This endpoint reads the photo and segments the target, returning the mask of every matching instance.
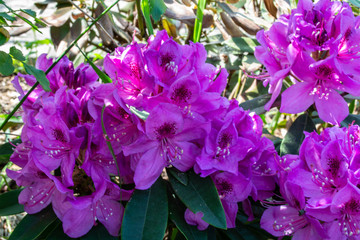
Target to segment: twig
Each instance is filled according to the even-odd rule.
[[[112,51],[106,48],[95,43],[91,41],[88,41],[89,44],[95,46],[95,47],[104,51],[108,53],[111,53]]]
[[[105,29],[99,22],[96,22],[95,24],[104,31],[104,32],[117,46],[117,42],[113,38]],[[78,6],[71,0],[69,0],[73,5],[76,8],[89,18],[93,21],[96,20],[92,17],[82,9]]]

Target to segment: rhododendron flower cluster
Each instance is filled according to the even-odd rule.
[[[169,37],[165,31],[159,31],[155,37],[150,37],[147,44],[133,43],[126,47],[118,47],[115,52],[104,59],[104,69],[113,82],[101,85],[94,70],[88,65],[83,64],[76,68],[67,58],[63,58],[47,76],[52,92],[46,92],[39,86],[23,104],[24,127],[21,138],[22,143],[17,146],[11,160],[22,168],[17,171],[8,170],[8,175],[25,188],[18,199],[28,213],[36,213],[51,204],[57,216],[63,223],[64,232],[73,238],[85,235],[99,220],[112,235],[119,235],[124,207],[121,202],[128,201],[134,188],[141,190],[148,189],[161,175],[165,168],[175,168],[184,172],[192,169],[202,177],[210,176],[218,190],[225,212],[228,227],[234,227],[239,202],[243,201],[246,206],[249,196],[256,200],[269,198],[275,188],[276,160],[278,156],[271,141],[262,137],[262,120],[257,116],[241,109],[235,100],[230,101],[220,95],[227,85],[227,72],[206,62],[206,52],[204,46],[198,43],[182,46]],[[196,213],[186,210],[185,218],[189,224],[197,224],[199,229],[204,230],[209,224],[203,222],[201,212]],[[53,61],[42,54],[36,65],[41,69],[46,69]],[[36,81],[32,76],[20,75],[32,86]],[[22,98],[25,94],[16,78],[14,84]],[[110,143],[113,154],[109,148]]]
[[[291,15],[282,15],[267,32],[263,30],[257,33],[257,38],[261,45],[255,48],[255,56],[266,67],[267,73],[264,77],[264,85],[269,85],[269,91],[272,95],[271,99],[264,108],[268,110],[280,94],[284,79],[287,78],[292,85],[282,93],[280,111],[287,113],[298,113],[306,110],[314,103],[321,119],[337,126],[348,114],[348,106],[342,95],[348,93],[355,96],[360,96],[360,72],[357,66],[360,60],[358,40],[360,36],[359,23],[359,18],[355,17],[348,3],[328,0],[321,0],[315,3],[310,0],[300,0],[296,9],[292,10]]]
[[[360,239],[360,206],[359,173],[360,126],[352,125],[347,128],[334,127],[325,129],[319,136],[316,132],[307,133],[304,141],[301,146],[299,156],[291,155],[285,155],[279,163],[282,168],[278,173],[278,181],[284,202],[277,201],[278,205],[267,209],[261,219],[261,226],[274,236],[294,235],[294,239]]]

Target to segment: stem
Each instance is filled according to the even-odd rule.
[[[76,8],[80,11],[86,16],[93,21],[95,21],[95,19],[82,9],[78,6],[71,0],[69,0],[75,8]],[[105,34],[116,44],[117,44],[116,42],[110,34],[105,29],[100,23],[96,22],[96,24],[100,29],[101,27],[102,32],[103,30]]]
[[[272,124],[273,126],[271,132],[272,135],[274,135],[274,133],[278,125],[278,122],[281,115],[282,114],[278,111],[275,116],[273,120],[273,124]]]
[[[48,74],[55,66],[70,50],[79,40],[82,37],[96,24],[96,22],[100,20],[111,8],[117,4],[120,0],[118,0],[115,2],[102,12],[85,30],[77,37],[61,55],[56,60],[46,71],[45,74]],[[12,111],[7,117],[0,127],[1,131],[10,119],[15,113],[18,109],[39,84],[39,82],[36,82],[26,94],[15,107]]]
[[[113,159],[116,165],[117,171],[119,177],[120,179],[120,171],[115,154],[112,147],[110,140],[107,134],[103,119],[104,115],[104,113],[106,106],[104,105],[102,109],[101,116],[101,120],[102,130],[104,135],[106,139],[105,140],[110,151]]]
[[[136,6],[137,12],[138,24],[140,31],[141,36],[145,36],[146,33],[145,32],[143,19],[141,11],[141,5],[140,0],[136,0]]]

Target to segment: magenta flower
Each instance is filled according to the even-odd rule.
[[[134,43],[124,49],[120,49],[116,51],[114,56],[107,55],[104,61],[104,67],[106,72],[110,77],[113,81],[117,89],[117,92],[122,99],[128,104],[137,107],[141,105],[144,98],[148,97],[153,91],[154,86],[154,82],[153,77],[149,76],[148,72],[146,71],[144,66],[145,62],[142,51],[141,45]]]
[[[202,231],[208,228],[209,224],[203,220],[202,219],[202,218],[204,214],[201,212],[193,213],[190,209],[186,209],[185,214],[184,212],[184,217],[186,221],[189,225],[193,225],[198,227],[196,228],[201,231]]]
[[[261,227],[273,235],[278,237],[283,236],[293,235],[293,239],[323,239],[328,237],[323,227],[319,222],[319,221],[312,217],[307,215],[306,211],[304,211],[305,205],[305,198],[302,191],[301,187],[297,185],[287,182],[282,189],[283,195],[285,199],[289,205],[283,205],[271,207],[265,211],[260,221]]]
[[[320,118],[335,125],[339,125],[342,120],[348,115],[348,107],[346,102],[337,91],[349,92],[354,95],[360,94],[360,82],[355,81],[346,75],[338,71],[335,66],[333,59],[329,58],[328,59],[316,62],[312,59],[304,54],[300,54],[295,62],[298,67],[292,69],[295,74],[303,79],[304,82],[297,83],[285,90],[282,96],[282,101],[280,109],[281,112],[292,113],[296,113],[304,111],[314,103],[317,109]],[[304,67],[310,70],[304,73]]]
[[[183,118],[181,111],[174,105],[163,103],[154,108],[151,112],[145,123],[145,134],[132,144],[122,147],[125,155],[137,153],[143,153],[138,162],[135,170],[134,181],[137,189],[147,189],[153,184],[160,175],[164,167],[171,165],[182,171],[187,171],[194,165],[196,156],[200,153],[200,149],[193,141],[204,138],[206,135],[207,123],[203,119]]]

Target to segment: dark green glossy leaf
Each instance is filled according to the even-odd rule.
[[[224,44],[225,44],[238,51],[239,52],[244,53],[242,52],[254,53],[255,49],[255,47],[259,45],[259,44],[256,39],[254,39],[247,37],[235,37],[225,41]]]
[[[122,224],[121,236],[123,240],[162,240],[164,236],[168,219],[168,201],[165,182],[160,177],[152,186],[150,189],[144,190],[135,190],[132,197],[126,207]]]
[[[304,139],[305,138],[304,131],[311,132],[315,130],[316,130],[315,125],[311,118],[308,114],[303,114],[298,117],[294,122],[289,129],[282,142],[280,146],[280,155],[282,156],[286,154],[298,154],[300,146]]]
[[[22,189],[16,189],[18,190],[14,190],[1,194],[0,197],[0,216],[5,216],[12,215],[24,212],[24,208],[23,205],[18,203],[18,197]]]
[[[14,71],[15,70],[13,64],[12,65],[12,60],[11,56],[6,53],[2,51],[0,51],[0,73],[4,75],[5,76],[11,75]]]
[[[167,8],[164,2],[164,0],[149,0],[150,9],[150,13],[155,22],[158,22],[163,14],[164,14]]]
[[[220,201],[217,190],[213,182],[210,177],[202,178],[196,174],[192,171],[189,171],[188,174],[189,181],[186,186],[180,182],[174,177],[170,173],[169,178],[170,182],[176,194],[181,200],[189,209],[195,213],[201,211],[204,215],[202,219],[212,225],[218,228],[226,229],[226,220],[224,210]]]
[[[60,219],[57,219],[51,223],[36,239],[37,240],[70,240],[73,238],[71,238],[65,234],[62,227],[62,223]]]
[[[260,114],[265,113],[264,107],[266,103],[270,100],[271,96],[272,95],[267,94],[266,95],[262,95],[252,99],[244,102],[239,105],[241,107],[245,110],[250,110],[260,115]]]
[[[185,173],[180,171],[175,168],[168,168],[167,171],[169,173],[174,177],[180,182],[185,185],[189,184],[188,183],[188,177],[187,173]]]
[[[8,142],[0,146],[0,163],[5,164],[9,161],[10,156],[13,154],[14,150],[13,151],[14,147],[12,144],[16,145],[17,144],[21,143],[21,140],[19,139],[17,139],[11,142],[13,143],[11,144]]]
[[[108,232],[106,228],[100,223],[98,223],[98,225],[94,227],[84,236],[79,239],[84,240],[115,240],[119,238],[117,237],[111,236]]]
[[[186,238],[188,240],[206,240],[207,238],[207,232],[205,231],[199,231],[196,226],[191,225],[187,224],[187,223],[184,218],[184,215],[186,208],[175,196],[170,196],[169,199],[169,217],[179,230]]]
[[[29,240],[37,238],[40,234],[44,232],[46,228],[54,222],[57,218],[51,206],[48,206],[48,207],[41,211],[41,212],[34,214],[29,214],[25,216],[22,220],[17,226],[11,235],[10,234],[9,240]]]
[[[355,124],[360,125],[360,116],[358,115],[350,114],[341,122],[341,126],[346,127],[347,127],[352,124],[354,123]]]
[[[25,61],[26,60],[21,51],[19,50],[14,46],[13,45],[10,49],[10,53],[14,59],[21,61]]]
[[[34,67],[30,65],[23,63],[25,70],[28,74],[33,75],[37,80],[45,91],[51,91],[50,86],[49,80],[46,77],[45,73],[41,70],[37,69]]]

